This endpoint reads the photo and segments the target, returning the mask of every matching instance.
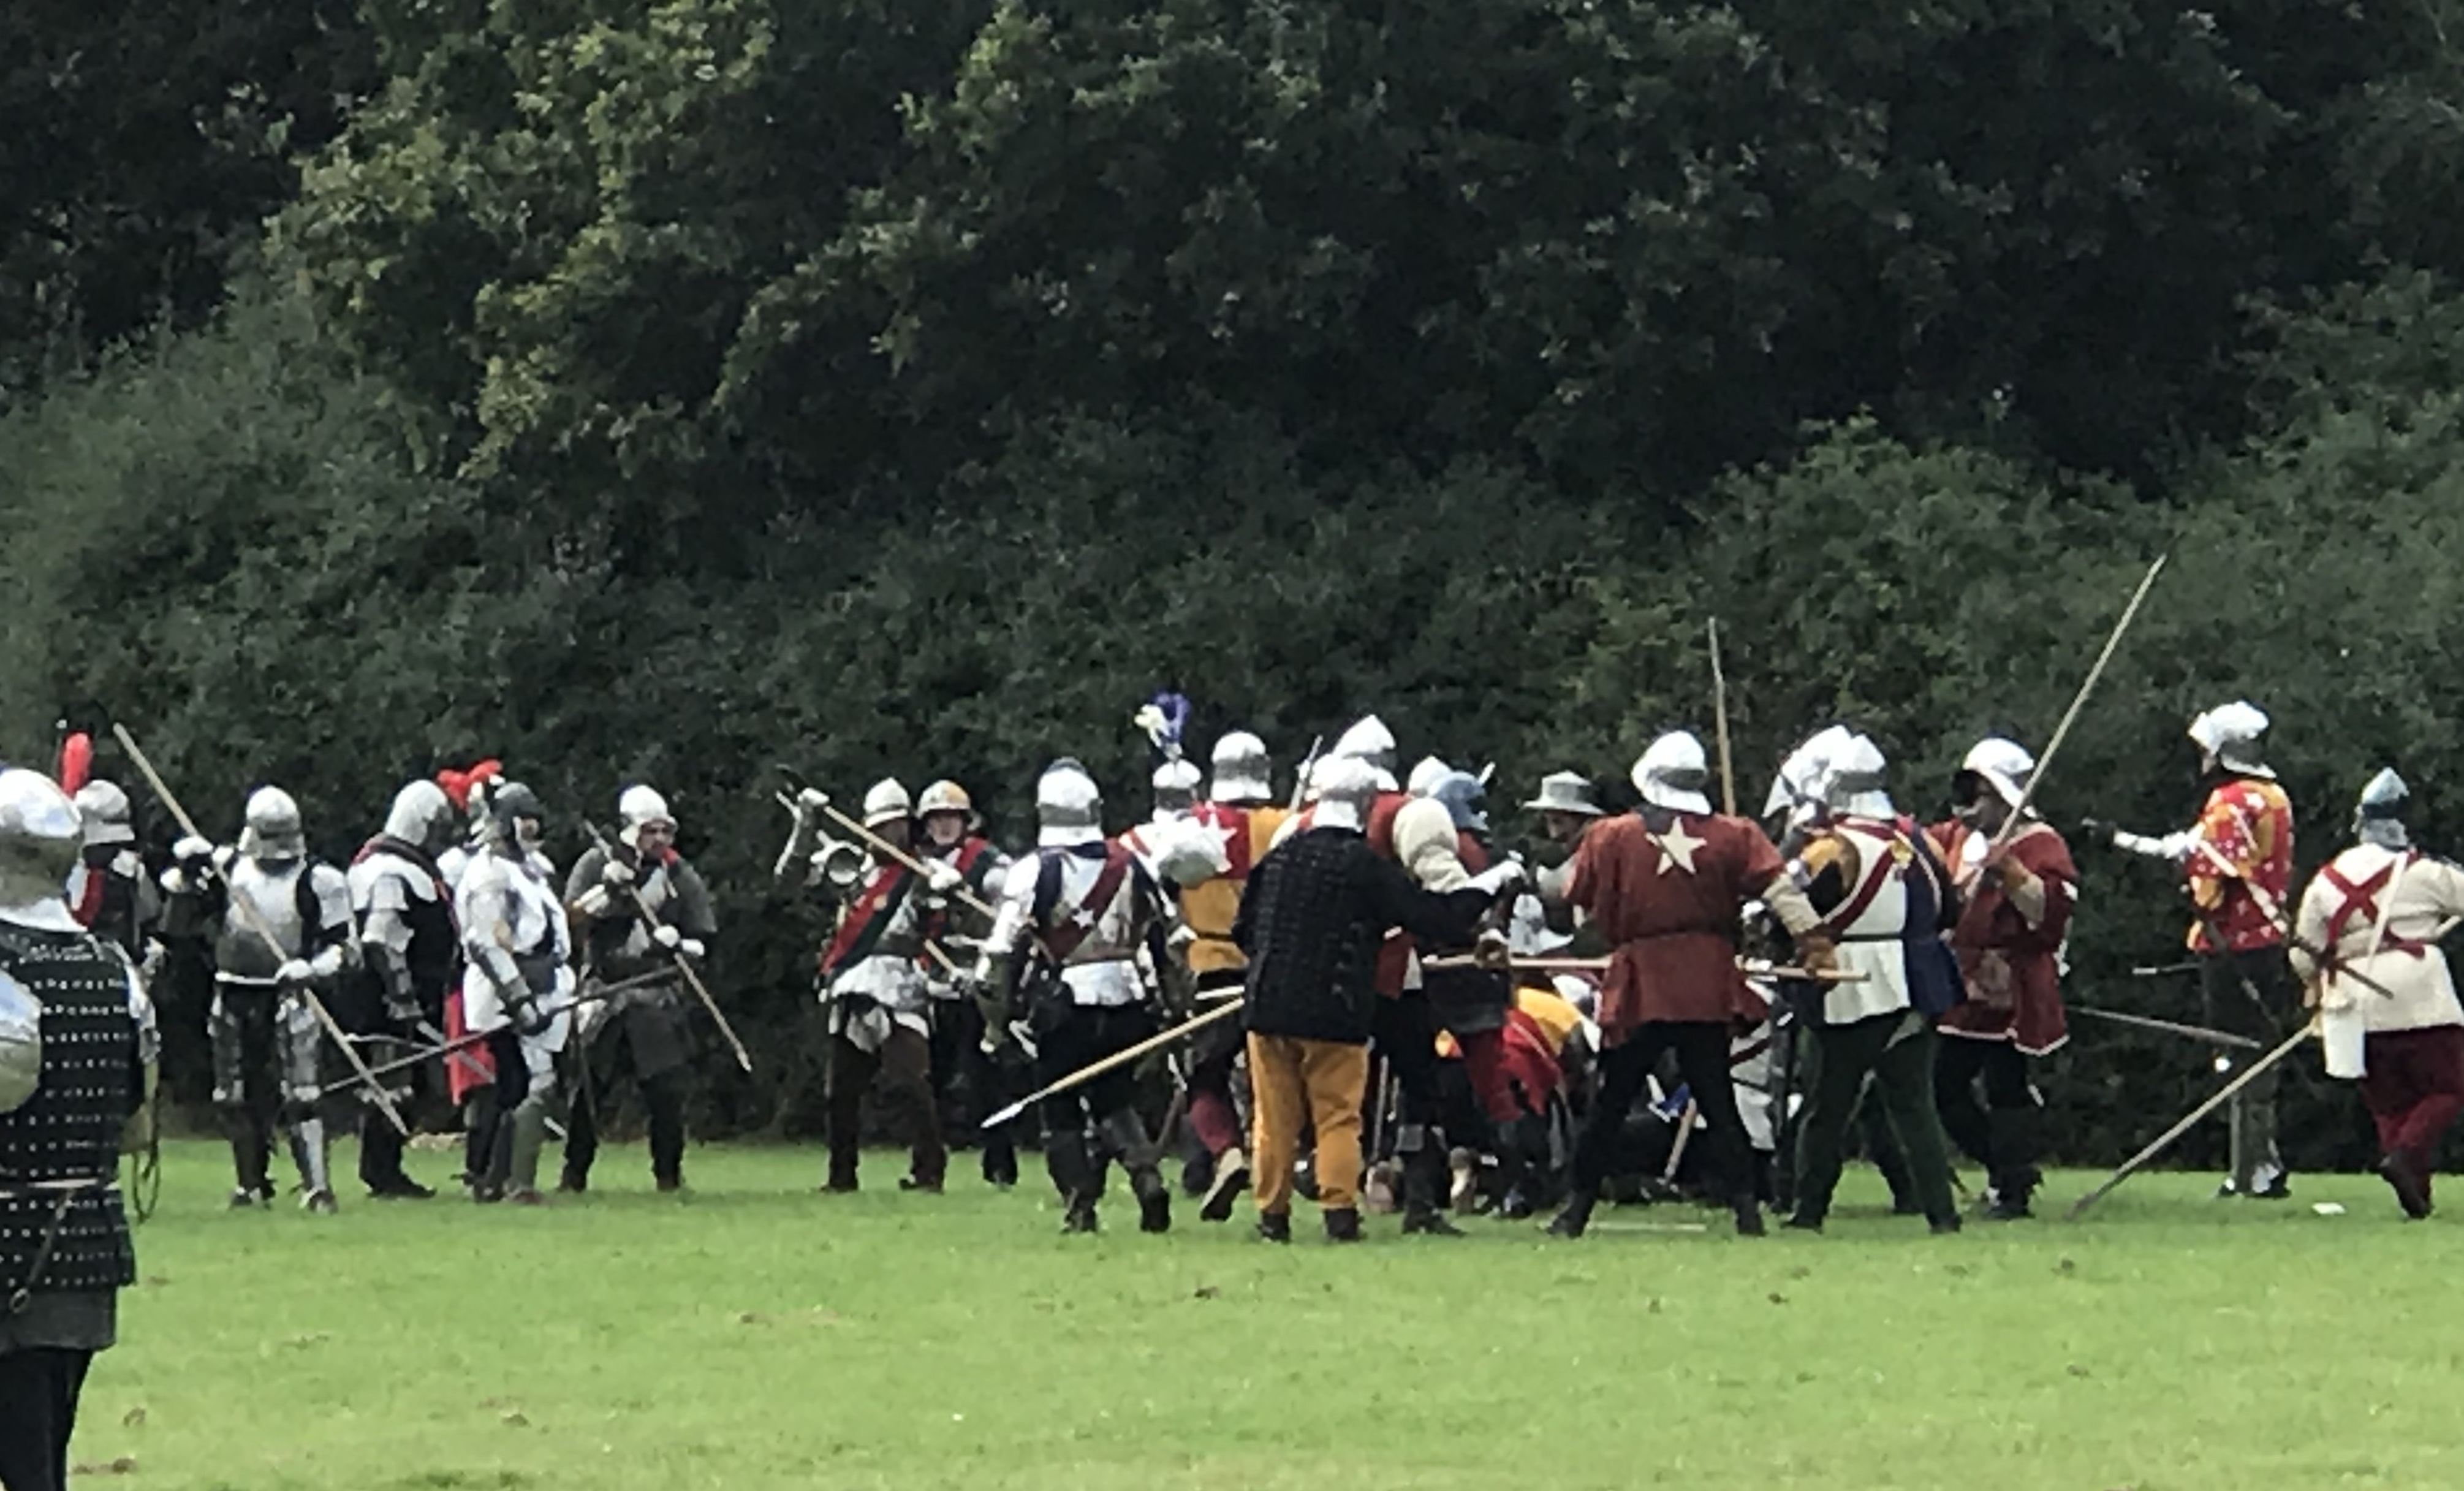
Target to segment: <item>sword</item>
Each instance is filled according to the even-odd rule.
[[[301,999],[324,1032],[341,1051],[358,1083],[368,1087],[369,1099],[402,1137],[409,1138],[409,1129],[395,1104],[350,1042],[347,1036],[311,987],[301,986],[290,991]],[[189,838],[205,838],[124,725],[115,722],[112,729],[117,739],[154,793]],[[250,931],[278,954],[284,944],[254,905],[240,895],[227,897]]]

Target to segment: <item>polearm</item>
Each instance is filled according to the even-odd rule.
[[[1297,814],[1303,805],[1306,797],[1309,776],[1318,758],[1324,743],[1324,737],[1321,734],[1314,736],[1310,747],[1296,772],[1293,789],[1287,806],[1287,814]]]
[[[919,858],[884,838],[825,799],[819,806],[822,812],[882,857],[929,881],[933,872]],[[948,892],[949,896],[988,918],[998,918],[999,911],[961,883]],[[775,768],[801,792],[809,786],[801,775],[782,764]]]
[[[2262,1073],[2272,1068],[2319,1030],[2321,1021],[2316,1017],[2237,1075],[2234,1079],[2141,1151],[2092,1192],[2080,1198],[2065,1215],[2065,1219],[2074,1219],[2149,1163],[2204,1118],[2229,1101]],[[2336,972],[2386,996],[2391,991],[2348,968],[2338,968]],[[2437,942],[2464,924],[2464,918],[2451,918],[2440,925],[2427,941]],[[2247,888],[2259,892],[2254,899],[2265,913],[2274,903],[2259,888],[2245,882]]]
[[[496,1031],[469,1032],[453,1039],[437,1042],[399,1059],[389,1061],[370,1068],[371,1076],[384,1077],[437,1060],[461,1054],[488,1042]],[[559,1009],[569,1011],[615,998],[632,990],[667,980],[671,974],[662,969],[583,991]],[[319,1098],[348,1084],[319,1089]]]
[[[1737,967],[1749,977],[1776,977],[1839,984],[1865,982],[1868,976],[1854,970],[1817,970],[1795,966],[1776,965],[1750,959],[1738,959]],[[1607,971],[1613,960],[1607,957],[1511,957],[1507,964],[1508,970],[1549,974],[1597,974]],[[1465,954],[1423,959],[1423,970],[1443,971],[1488,967],[1475,955]]]
[[[2189,1130],[2294,1052],[2312,1036],[2318,1025],[2314,1019],[2244,1069],[2228,1084],[2140,1151],[2092,1191],[2079,1199],[2065,1214],[2064,1220],[2073,1220],[2152,1161]]]
[[[1996,848],[2008,843],[2021,826],[2037,789],[2085,703],[2134,620],[2168,556],[2162,555],[2150,565],[2042,752],[2003,825],[1991,844]]]
[[[1737,798],[1732,760],[1725,678],[1719,643],[1717,619],[1713,618],[1707,623],[1707,636],[1714,702],[1716,746],[1723,791],[1723,812],[1729,817],[1737,813]]]
[[[370,1100],[402,1137],[409,1138],[409,1129],[389,1096],[313,989],[302,984],[287,991],[302,1000],[324,1032],[341,1051],[358,1083],[365,1085]],[[115,722],[111,728],[120,745],[187,837],[203,841],[205,837],[123,724]],[[227,893],[228,904],[239,912],[243,924],[279,956],[284,943],[267,922],[261,911],[244,896]]]
[[[980,1121],[979,1129],[990,1129],[1010,1122],[1043,1100],[1073,1088],[1132,1062],[1242,1010],[1244,1003],[1236,999],[1180,1023],[1161,1033],[1087,1065],[1014,1102]]]
[[[2240,885],[2254,905],[2289,948],[2308,954],[2319,963],[2321,978],[2331,976],[2344,977],[2387,998],[2397,998],[2395,992],[2374,978],[2343,964],[2331,950],[2319,949],[2300,936],[2296,923],[2283,907],[2262,885],[2246,878],[2203,834],[2195,841],[2194,853],[2204,854],[2222,878]],[[2451,920],[2440,927],[2428,941],[2436,942],[2454,930],[2458,920]],[[2222,941],[2213,923],[2208,923],[2211,939]]]
[[[2264,1042],[2230,1032],[2123,1012],[2085,1006],[2073,1005],[2068,1007],[2068,1014],[2088,1017],[2123,1025],[2178,1036],[2211,1044],[2238,1049],[2264,1050]]]
[[[676,972],[680,974],[715,1021],[716,1027],[730,1046],[739,1067],[748,1074],[754,1069],[749,1053],[680,948],[670,950]],[[628,880],[624,888],[647,929],[655,930],[664,924],[643,895],[638,885]],[[613,846],[594,822],[584,820],[583,827],[605,858],[613,861]]]

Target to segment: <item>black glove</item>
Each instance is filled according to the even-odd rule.
[[[2100,846],[2112,846],[2119,829],[2114,823],[2095,818],[2087,818],[2080,821],[2078,830],[2085,841]]]
[[[536,1037],[547,1030],[551,1021],[536,1001],[527,998],[520,998],[506,1002],[506,1013],[517,1034],[526,1037]]]

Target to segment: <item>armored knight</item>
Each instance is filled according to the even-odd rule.
[[[117,1175],[123,1126],[142,1101],[151,1012],[128,958],[74,918],[62,889],[81,852],[80,816],[57,784],[33,771],[0,768],[0,1483],[14,1491],[68,1491],[68,1455],[81,1392],[95,1353],[115,1344],[118,1291],[134,1282],[134,1256]]]
[[[537,1173],[557,1081],[557,1058],[569,1037],[574,986],[572,935],[564,905],[557,893],[555,867],[542,851],[544,809],[530,788],[505,781],[488,795],[482,845],[465,866],[455,896],[465,967],[461,990],[470,1029],[486,1037],[495,1082],[473,1096],[473,1151],[484,1158],[471,1188],[474,1201],[541,1205]]]
[[[613,998],[585,1005],[579,1015],[575,1054],[576,1090],[560,1189],[585,1191],[598,1145],[598,1115],[612,1097],[612,1083],[628,1068],[640,1087],[648,1113],[650,1159],[655,1187],[670,1194],[682,1188],[685,1097],[695,1046],[679,960],[700,961],[716,931],[709,894],[696,869],[674,848],[675,822],[663,797],[648,785],[635,785],[620,795],[617,841],[606,852],[594,845],[575,863],[566,887],[566,903],[583,948],[586,974],[597,987],[624,983],[664,971],[671,976],[627,988]]]
[[[2409,1218],[2428,1217],[2440,1140],[2464,1107],[2464,1014],[2439,937],[2464,913],[2464,869],[2416,849],[2405,825],[2409,791],[2393,770],[2382,770],[2364,789],[2354,814],[2355,844],[2323,866],[2301,899],[2291,959],[2319,1013],[2329,1076],[2355,1081],[2375,1127],[2382,1154],[2379,1169]]]
[[[1735,1100],[1730,1065],[1730,1026],[1760,1020],[1765,1006],[1749,989],[1735,960],[1743,912],[1759,899],[1796,940],[1802,961],[1818,969],[1830,963],[1831,941],[1772,844],[1750,821],[1713,813],[1704,792],[1709,772],[1700,740],[1682,731],[1657,738],[1636,762],[1632,775],[1642,803],[1636,812],[1602,820],[1586,832],[1564,876],[1543,876],[1543,892],[1592,917],[1615,950],[1599,996],[1601,1088],[1577,1143],[1571,1195],[1551,1231],[1577,1238],[1585,1231],[1615,1154],[1623,1122],[1661,1051],[1673,1050],[1703,1118],[1710,1173],[1742,1235],[1761,1235],[1749,1147]]]
[[[977,972],[996,1039],[1007,1034],[1012,1011],[1022,1012],[1034,1044],[1036,1082],[1045,1086],[1149,1037],[1155,1027],[1138,960],[1142,949],[1159,966],[1165,896],[1155,877],[1127,845],[1106,840],[1100,824],[1101,794],[1079,762],[1065,758],[1048,767],[1037,784],[1038,849],[1013,866]],[[1156,1150],[1134,1107],[1135,1083],[1131,1068],[1117,1067],[1042,1104],[1047,1167],[1066,1206],[1065,1232],[1095,1232],[1102,1169],[1088,1133],[1125,1167],[1139,1204],[1141,1230],[1161,1233],[1170,1225],[1170,1196],[1158,1171]]]
[[[992,919],[971,902],[990,905],[1013,862],[986,838],[970,796],[960,784],[945,778],[929,784],[914,801],[916,821],[922,831],[919,859],[954,869],[959,877],[926,926],[928,960],[923,966],[932,1001],[930,1068],[943,1121],[959,1133],[977,1133],[979,1120],[1013,1101],[1016,1068],[987,1052],[981,1010],[967,994],[966,973],[974,966]],[[1014,1123],[982,1132],[980,1167],[984,1180],[1001,1190],[1015,1185],[1019,1175]]]
[[[1250,873],[1268,850],[1289,813],[1273,801],[1270,759],[1262,739],[1246,732],[1232,732],[1213,747],[1208,799],[1193,809],[1193,820],[1221,837],[1227,864],[1222,873],[1185,889],[1180,896],[1181,922],[1187,936],[1182,957],[1192,976],[1198,1014],[1242,996],[1248,959],[1231,937]],[[1188,1121],[1207,1157],[1193,1178],[1199,1180],[1201,1220],[1226,1221],[1251,1175],[1234,1087],[1237,1063],[1243,1053],[1243,1034],[1224,1021],[1199,1031],[1188,1054]]]
[[[1932,1023],[1961,998],[1958,974],[1944,940],[1951,896],[1948,875],[1930,846],[1903,823],[1884,786],[1885,758],[1871,738],[1856,734],[1831,754],[1815,795],[1821,810],[1790,865],[1790,878],[1820,918],[1811,934],[1836,945],[1838,968],[1857,976],[1820,988],[1805,1000],[1815,1076],[1798,1134],[1792,1227],[1817,1231],[1824,1225],[1840,1173],[1843,1141],[1868,1082],[1908,1171],[1915,1199],[1936,1233],[1956,1232],[1961,1226],[1933,1087],[1936,1038]]]
[[[371,1038],[371,1051],[388,1059],[403,1056],[412,1045],[436,1042],[442,1035],[448,996],[459,973],[460,957],[452,891],[437,857],[458,838],[458,816],[442,787],[424,778],[407,782],[395,796],[382,833],[368,841],[354,858],[346,875],[360,930],[361,974],[356,997],[337,1001],[336,1015],[349,1030]],[[370,1103],[360,1117],[360,1177],[373,1196],[425,1199],[434,1193],[409,1177],[403,1167],[404,1143],[401,1135]],[[407,1067],[390,1090],[398,1108],[409,1106],[431,1082],[426,1067]],[[447,1061],[470,1060],[455,1052]]]
[[[2294,815],[2291,803],[2262,756],[2261,742],[2270,723],[2265,713],[2247,702],[2236,701],[2201,713],[2188,728],[2210,789],[2199,818],[2189,828],[2160,836],[2139,836],[2092,820],[2081,826],[2088,839],[2169,864],[2183,879],[2193,909],[2188,943],[2198,964],[2207,1023],[2273,1045],[2294,1015],[2295,987],[2285,949],[2294,847]],[[2230,1173],[2218,1195],[2277,1200],[2290,1195],[2289,1175],[2276,1142],[2278,1071],[2272,1067],[2244,1087],[2230,1106]],[[2232,1072],[2239,1064],[2227,1056],[2218,1070]]]
[[[287,1129],[307,1209],[329,1213],[337,1208],[328,1172],[326,1124],[319,1111],[324,1034],[309,1001],[331,997],[357,964],[350,889],[344,872],[309,855],[297,804],[280,788],[266,786],[247,799],[243,832],[235,848],[187,837],[177,844],[163,885],[173,900],[167,929],[209,939],[215,990],[208,1020],[214,1073],[214,1101],[225,1116],[235,1165],[234,1208],[269,1203],[275,1195],[268,1170],[276,1129]]]
[[[943,1186],[947,1156],[931,1083],[931,999],[923,967],[925,937],[942,897],[964,882],[964,873],[953,865],[928,860],[923,877],[893,857],[829,842],[813,853],[813,881],[840,898],[836,927],[819,960],[822,997],[828,1009],[828,1170],[825,1191],[844,1194],[858,1189],[862,1100],[877,1081],[881,1102],[910,1140],[911,1167],[901,1188],[936,1194]],[[867,791],[859,821],[868,831],[905,854],[913,847],[913,800],[900,782],[887,778]],[[829,800],[808,788],[799,799],[799,832]]]
[[[1942,1019],[1935,1098],[1949,1138],[1989,1168],[1988,1217],[2004,1219],[2027,1217],[2039,1174],[2043,1099],[2033,1081],[2030,1063],[2056,1050],[2068,1037],[2060,988],[2062,954],[2077,896],[2078,872],[2059,834],[2031,812],[2013,828],[2035,759],[2013,741],[1992,736],[1972,747],[1952,781],[1954,818],[1928,830],[1957,888],[1961,908],[1953,939],[1969,998]]]
[[[121,947],[133,959],[143,960],[146,938],[162,912],[156,886],[147,878],[137,845],[129,800],[122,789],[108,780],[93,779],[78,788],[74,797],[85,837],[80,859],[70,877],[68,905],[81,924]]]

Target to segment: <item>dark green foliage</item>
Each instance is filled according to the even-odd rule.
[[[296,154],[321,148],[340,130],[347,102],[375,79],[373,49],[350,0],[153,0],[142,5],[17,0],[0,10],[0,408],[9,406],[51,370],[82,363],[100,348],[165,320],[187,326],[210,315],[221,299],[228,262],[253,250],[261,218],[293,195]]]
[[[37,754],[53,718],[130,722],[217,830],[261,778],[297,791],[324,852],[348,853],[403,778],[495,753],[566,814],[606,813],[626,781],[661,784],[723,900],[719,980],[776,1060],[718,1094],[727,1123],[795,1113],[815,919],[765,878],[784,820],[768,797],[781,762],[852,797],[879,776],[959,778],[1016,843],[1037,767],[1079,754],[1133,817],[1149,762],[1128,714],[1166,683],[1196,700],[1195,738],[1257,728],[1287,762],[1365,709],[1385,713],[1406,748],[1498,764],[1502,801],[1569,764],[1617,784],[1653,731],[1708,724],[1704,622],[1723,621],[1745,806],[1789,743],[1835,717],[1871,729],[1895,753],[1903,807],[1931,814],[1949,766],[1986,730],[2041,744],[2149,559],[2173,562],[2048,785],[2048,811],[2177,824],[2197,799],[2180,726],[2193,709],[2244,692],[2273,712],[2311,864],[2337,843],[2350,794],[2384,760],[2415,778],[2433,844],[2464,836],[2446,699],[2457,669],[2459,245],[2447,201],[2457,86],[2447,7],[2233,4],[2198,11],[2101,0],[1905,7],[1480,0],[1466,7],[837,0],[368,0],[353,17],[229,7],[183,51],[174,22],[11,11],[0,107],[20,121],[4,187],[52,227],[0,252],[1,380],[169,312],[162,334],[0,418],[0,751]],[[2151,871],[2090,855],[2078,992],[2182,1017],[2187,995],[2117,979],[2179,940],[2172,891]],[[2097,1033],[2056,1085],[2073,1153],[2120,1151],[2196,1084],[2196,1059]],[[200,330],[250,226],[271,210],[266,274]]]

